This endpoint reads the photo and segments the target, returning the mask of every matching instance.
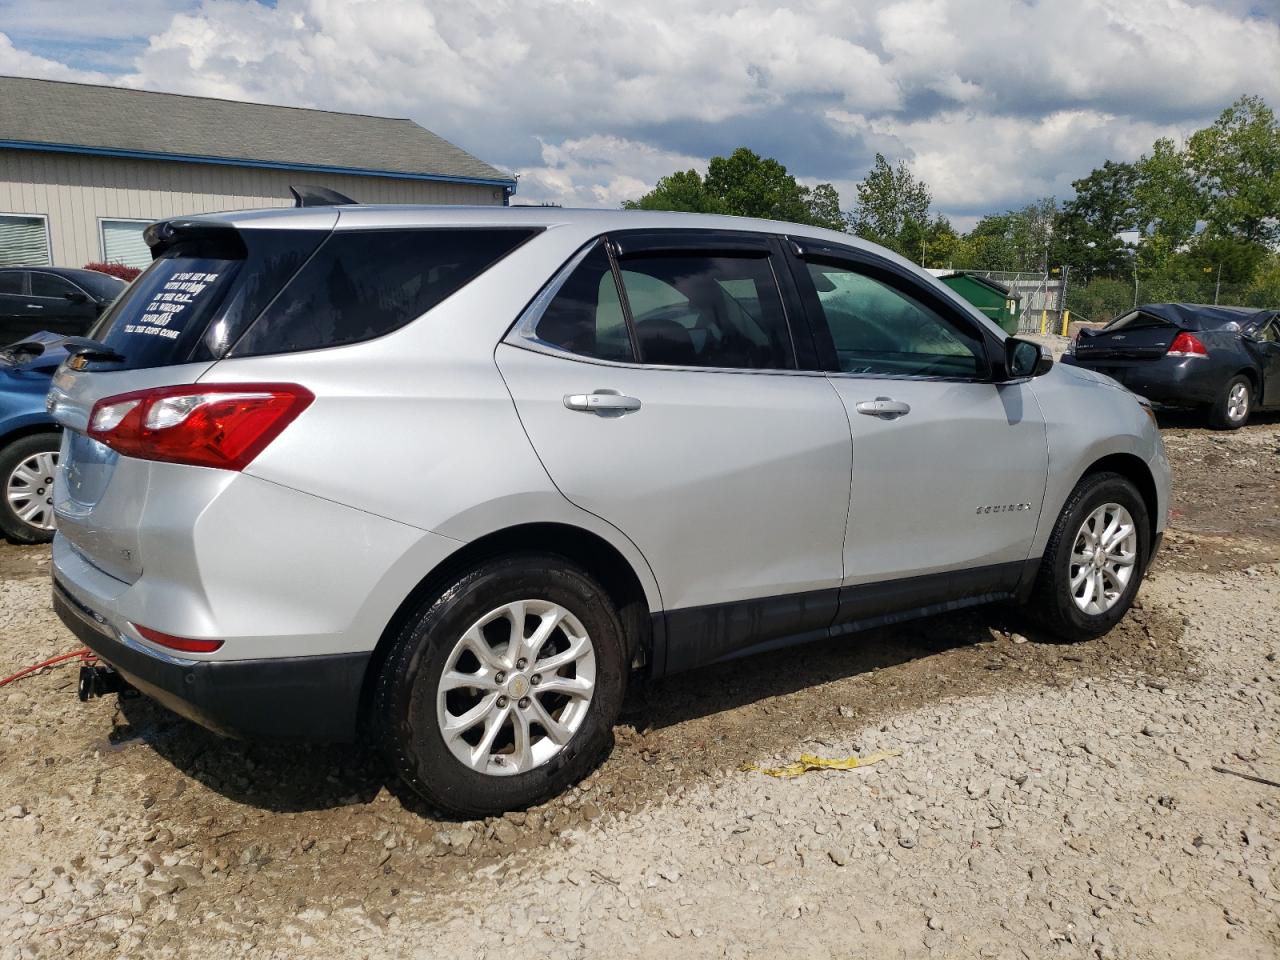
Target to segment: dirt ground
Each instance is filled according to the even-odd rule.
[[[612,755],[579,789],[538,809],[480,822],[443,822],[387,781],[380,764],[355,747],[286,747],[225,742],[141,699],[76,701],[74,667],[48,669],[0,691],[0,956],[311,957],[744,957],[749,956],[1280,957],[1280,786],[1280,759],[1280,417],[1231,433],[1211,433],[1190,417],[1167,415],[1161,421],[1176,480],[1172,527],[1136,608],[1109,636],[1075,646],[1048,641],[1014,611],[995,608],[950,615],[680,675],[631,694]],[[0,675],[77,646],[49,611],[48,549],[0,547]],[[776,780],[742,766],[790,761],[805,752],[835,757],[878,750],[901,752],[865,769]]]

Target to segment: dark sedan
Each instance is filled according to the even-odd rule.
[[[39,331],[49,331],[66,335],[83,335],[127,286],[123,281],[98,271],[53,267],[0,267],[0,344],[17,341]]]
[[[1112,377],[1134,392],[1160,404],[1205,409],[1214,428],[1233,429],[1243,426],[1255,409],[1280,409],[1280,310],[1171,303],[1144,305],[1099,329],[1082,329],[1062,362],[1089,368]]]

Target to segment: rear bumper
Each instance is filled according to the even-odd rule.
[[[356,737],[361,687],[371,654],[367,652],[235,661],[196,661],[172,657],[147,649],[110,625],[103,616],[75,598],[56,578],[53,585],[53,605],[57,614],[76,637],[140,691],[179,714],[219,734],[235,737],[348,742]]]
[[[1157,403],[1178,406],[1206,405],[1215,401],[1224,383],[1224,373],[1211,358],[1166,358],[1151,360],[1119,361],[1082,361],[1071,355],[1065,355],[1061,361],[1068,366],[1078,366],[1111,377],[1133,392]]]

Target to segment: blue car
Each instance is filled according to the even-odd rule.
[[[61,439],[58,427],[45,411],[45,399],[52,375],[67,355],[64,336],[43,331],[0,350],[0,490],[0,534],[13,542],[28,544],[50,541],[53,535],[52,483]]]

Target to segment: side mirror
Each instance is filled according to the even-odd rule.
[[[1014,380],[1040,376],[1048,372],[1053,364],[1053,359],[1048,349],[1032,341],[1018,338],[1008,338],[1005,342],[1005,367],[1007,380]]]
[[[73,291],[64,293],[64,297],[72,303],[77,304],[83,304],[89,301],[88,295],[80,291]]]

